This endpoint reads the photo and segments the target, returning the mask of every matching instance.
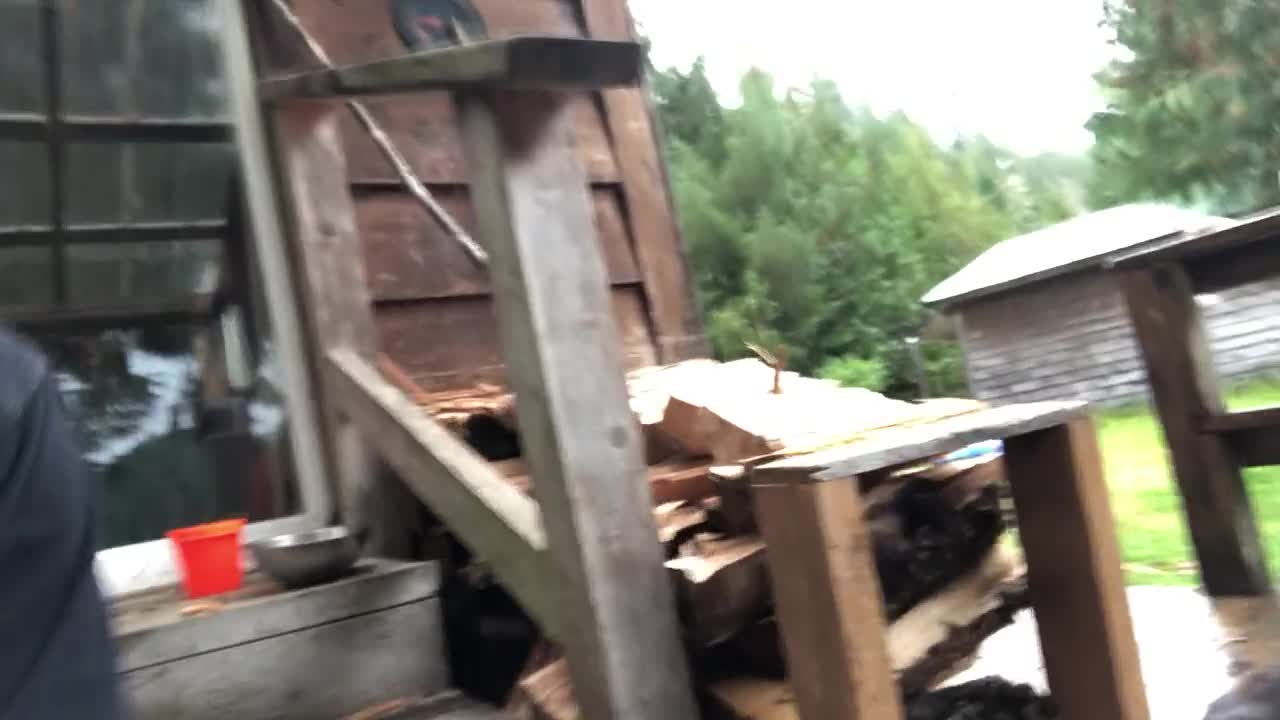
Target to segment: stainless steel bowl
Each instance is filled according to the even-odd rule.
[[[335,580],[349,573],[358,558],[358,546],[345,527],[334,526],[300,533],[282,535],[248,543],[260,569],[287,587],[296,588],[314,585]]]

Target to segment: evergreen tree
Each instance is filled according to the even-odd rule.
[[[1091,200],[1096,206],[1143,198],[1178,199],[1219,212],[1237,212],[1280,203],[1280,131],[1280,3],[1242,0],[1108,0],[1106,20],[1123,55],[1097,76],[1108,100],[1107,110],[1094,116],[1090,124],[1097,140],[1093,155],[1097,181],[1091,189]]]
[[[1022,159],[981,138],[969,138],[948,149],[937,144],[925,130],[901,114],[880,118],[866,110],[849,108],[832,82],[818,81],[804,92],[779,93],[769,75],[755,70],[742,78],[740,107],[722,107],[708,81],[704,63],[698,62],[687,72],[664,72],[652,84],[668,136],[673,191],[707,317],[708,335],[719,357],[748,356],[747,341],[781,351],[791,369],[906,393],[915,385],[903,338],[916,334],[924,318],[919,296],[998,240],[1065,218],[1078,210],[1083,192],[1070,192],[1078,177],[1061,178],[1053,171],[1058,158]],[[933,378],[948,392],[963,391],[957,348],[932,347],[925,351],[931,365],[947,376]]]

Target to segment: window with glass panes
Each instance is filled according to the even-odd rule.
[[[0,218],[0,319],[34,340],[51,356],[92,476],[104,486],[100,561],[119,589],[137,589],[133,577],[170,577],[164,531],[225,517],[244,517],[266,529],[318,524],[316,509],[303,506],[289,433],[312,432],[311,419],[289,416],[281,372],[273,350],[273,334],[252,241],[236,217],[235,153],[221,63],[215,0],[0,0]]]

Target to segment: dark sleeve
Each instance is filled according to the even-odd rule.
[[[111,638],[107,627],[105,607],[94,577],[97,489],[91,481],[67,422],[54,379],[42,362],[14,350],[8,339],[0,336],[0,463],[0,637],[4,640],[0,660],[0,718],[120,718]]]

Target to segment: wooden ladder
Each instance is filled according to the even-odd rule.
[[[279,74],[306,62],[307,55],[273,11],[270,0],[222,0],[225,56],[251,228],[276,300],[297,302],[302,352],[285,337],[277,344],[307,366],[326,444],[326,458],[347,524],[362,524],[360,497],[371,490],[365,448],[372,448],[396,469],[408,487],[493,569],[500,581],[566,652],[583,715],[590,718],[694,718],[695,710],[672,597],[650,511],[641,439],[629,409],[622,360],[584,172],[571,148],[570,97],[576,92],[638,85],[642,74],[642,49],[637,43],[564,37],[511,38],[413,54],[357,66]],[[343,96],[418,92],[441,89],[453,93],[469,170],[479,236],[487,252],[505,365],[517,397],[523,450],[535,481],[536,503],[506,483],[491,466],[380,376],[373,363],[376,341],[338,127]]]

